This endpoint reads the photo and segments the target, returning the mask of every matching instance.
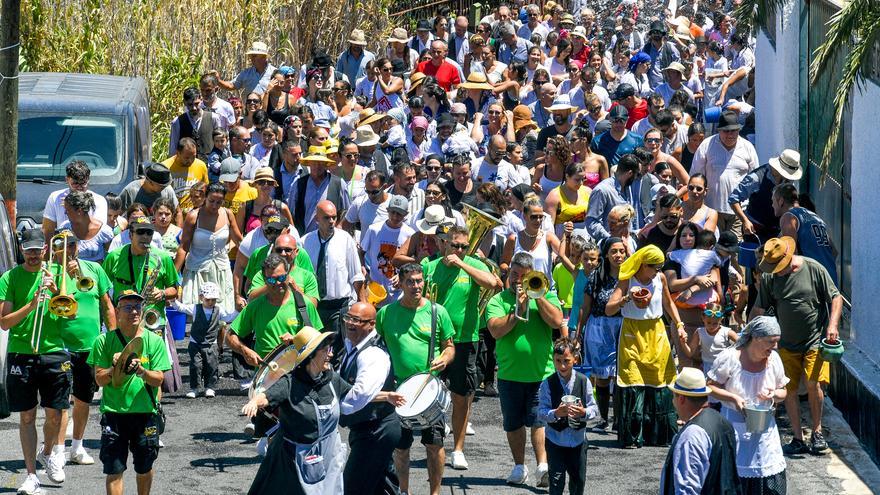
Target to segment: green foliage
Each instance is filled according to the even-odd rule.
[[[22,0],[21,41],[21,71],[32,71],[99,73],[145,77],[150,89],[154,160],[166,157],[170,121],[181,112],[181,94],[186,87],[197,83],[199,75],[210,70],[217,70],[223,79],[229,80],[248,65],[246,49],[255,40],[265,41],[270,47],[270,62],[298,67],[309,60],[313,47],[321,47],[334,57],[344,49],[349,34],[354,28],[364,29],[367,39],[377,41],[370,49],[376,52],[384,48],[384,40],[393,27],[388,17],[389,0],[231,0],[227,2],[207,2],[196,0]]]
[[[760,28],[771,30],[773,26],[768,26],[767,22],[776,18],[770,15],[774,12],[779,12],[787,0],[745,0],[733,11],[733,16],[736,20],[737,31],[748,31],[754,34]]]

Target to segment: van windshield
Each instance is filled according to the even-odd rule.
[[[66,165],[73,160],[80,160],[86,163],[91,170],[90,182],[94,184],[110,184],[118,182],[122,166],[123,158],[120,151],[124,149],[124,133],[121,118],[117,116],[89,114],[83,115],[59,115],[32,113],[20,113],[18,136],[18,159],[17,178],[21,180],[38,179],[65,181]]]

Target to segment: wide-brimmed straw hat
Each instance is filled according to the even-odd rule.
[[[467,82],[460,84],[460,88],[480,90],[492,90],[493,86],[489,82],[485,74],[476,72],[472,72],[467,78]]]
[[[259,41],[254,41],[249,49],[246,53],[246,55],[268,55],[268,46],[265,42]]]
[[[322,146],[310,146],[308,150],[308,155],[300,159],[300,162],[313,163],[337,163],[331,159],[326,156],[327,149]]]
[[[669,385],[670,390],[677,394],[692,397],[707,397],[710,392],[706,382],[706,378],[703,372],[696,368],[688,367],[684,367],[678,375],[674,383]]]
[[[387,42],[394,42],[407,43],[409,40],[409,36],[407,30],[403,28],[396,28],[392,30],[391,37],[387,38]]]
[[[385,117],[385,113],[377,112],[372,108],[364,108],[359,114],[358,127],[365,126],[377,121]]]
[[[320,347],[323,342],[335,335],[333,332],[321,332],[314,328],[309,326],[304,326],[294,335],[292,344],[297,352],[296,362],[296,366],[300,365]]]
[[[765,242],[758,253],[760,260],[758,268],[764,273],[775,274],[784,270],[789,266],[796,251],[796,244],[794,238],[787,236],[783,236],[778,238],[772,238]]]

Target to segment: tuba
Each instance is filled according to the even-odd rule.
[[[463,210],[466,215],[465,221],[469,232],[467,255],[475,256],[479,246],[486,233],[498,226],[502,224],[501,220],[478,208],[463,202]],[[489,301],[496,293],[494,290],[481,288],[478,300],[478,314],[481,315],[484,313]],[[488,265],[491,272],[500,278],[500,270],[497,264],[490,260],[482,256],[478,256],[481,261]]]
[[[550,288],[550,284],[548,279],[544,273],[533,269],[524,276],[521,283],[517,285],[517,295],[519,295],[521,290],[525,290],[530,299],[538,299],[545,295]],[[530,306],[526,306],[525,314],[520,314],[520,309],[517,304],[515,312],[515,317],[521,321],[528,321],[530,314]]]

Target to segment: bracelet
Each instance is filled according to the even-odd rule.
[[[676,328],[684,328],[685,325],[684,324],[682,321],[678,321],[676,325]]]

